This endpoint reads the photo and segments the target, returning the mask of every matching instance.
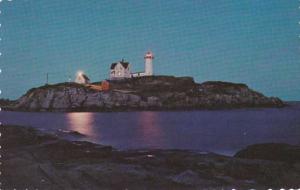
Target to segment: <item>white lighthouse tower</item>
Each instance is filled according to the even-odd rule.
[[[153,75],[153,66],[152,62],[154,58],[153,53],[150,51],[148,51],[145,55],[144,57],[145,61],[145,76],[149,76]]]

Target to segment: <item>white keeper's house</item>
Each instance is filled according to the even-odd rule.
[[[110,69],[110,79],[116,79],[131,78],[130,68],[130,64],[129,62],[125,62],[124,60],[121,61],[116,63],[112,63]]]

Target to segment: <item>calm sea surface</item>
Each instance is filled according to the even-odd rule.
[[[293,144],[300,144],[300,102],[289,107],[278,109],[246,109],[206,111],[170,112],[153,112],[149,111],[141,112],[94,113],[38,113],[10,112],[4,111],[0,112],[0,121],[4,124],[12,124],[26,126],[30,126],[43,130],[55,132],[59,129],[77,131],[87,136],[79,139],[104,144],[111,145],[116,148],[123,149],[150,148],[160,148],[164,149],[168,148],[197,150],[202,151],[210,151],[223,154],[230,155],[250,144],[269,142],[281,142]]]

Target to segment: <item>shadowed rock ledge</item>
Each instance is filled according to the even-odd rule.
[[[235,154],[235,157],[241,158],[252,159],[270,160],[273,161],[281,161],[293,164],[293,163],[300,162],[300,146],[293,146],[288,144],[280,143],[265,143],[263,144],[257,144],[249,146]]]
[[[52,190],[87,189],[91,190],[106,189],[220,189],[256,189],[283,188],[287,189],[300,187],[300,162],[296,158],[293,162],[260,160],[254,159],[244,159],[219,155],[212,153],[196,152],[180,150],[138,150],[118,151],[109,146],[105,146],[86,142],[62,140],[54,135],[46,134],[34,129],[17,126],[2,126],[1,129],[2,136],[0,142],[2,146],[1,153],[1,172],[2,170],[1,180],[3,189],[35,189]],[[295,149],[296,146],[291,146],[292,150],[299,151],[299,147]],[[277,147],[274,143],[272,147]],[[261,144],[260,149],[264,148]],[[265,150],[268,151],[268,145]],[[276,148],[280,149],[280,145]]]
[[[260,93],[252,90],[246,85],[226,82],[214,81],[205,82],[200,84],[194,82],[193,78],[189,77],[157,76],[135,78],[117,81],[110,81],[110,90],[106,91],[96,91],[84,85],[73,83],[63,83],[52,85],[48,85],[36,88],[30,90],[15,102],[9,106],[3,107],[9,110],[38,111],[117,111],[140,110],[174,110],[179,109],[183,110],[196,109],[219,109],[238,108],[261,107],[283,107],[284,103],[279,98],[267,97]]]

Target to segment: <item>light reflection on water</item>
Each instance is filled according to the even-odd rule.
[[[0,112],[0,121],[4,124],[12,124],[26,126],[30,126],[41,129],[56,131],[59,129],[77,131],[87,136],[79,139],[102,144],[111,145],[116,148],[121,149],[151,148],[172,149],[185,149],[207,151],[228,154],[232,154],[248,145],[258,143],[275,142],[295,144],[300,144],[300,103],[293,106],[280,109],[252,109],[220,110],[212,111],[204,110],[200,111],[156,112],[147,111],[143,112],[123,112],[101,113],[38,113],[12,112],[4,111]]]
[[[139,135],[140,135],[143,142],[143,144],[148,144],[153,146],[151,147],[159,147],[164,146],[164,143],[163,138],[164,140],[162,128],[159,123],[159,119],[158,112],[141,112],[140,116],[138,119],[138,123],[140,127],[138,131],[139,131]]]
[[[67,120],[67,124],[68,130],[75,131],[88,136],[93,137],[95,136],[94,125],[93,127],[94,117],[94,113],[86,112],[83,112],[79,113],[67,113],[67,117],[66,115]]]

